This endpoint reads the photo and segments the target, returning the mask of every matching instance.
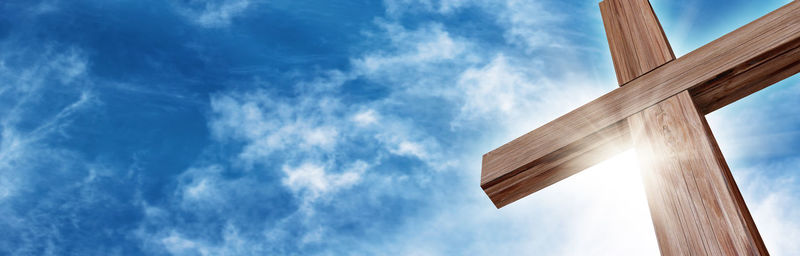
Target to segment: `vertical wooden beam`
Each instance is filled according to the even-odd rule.
[[[685,91],[626,119],[638,154],[651,214],[662,255],[768,255],[765,247],[718,147],[704,118],[697,109],[688,93]],[[600,7],[618,80],[620,86],[674,59],[674,53],[648,0],[606,0],[600,3]]]
[[[659,22],[648,0],[605,0],[600,3],[600,8],[618,81],[621,86],[630,81],[676,58]]]
[[[697,109],[688,92],[685,91],[628,118],[632,139],[639,158],[650,208],[660,248],[663,255],[768,255],[767,251],[718,146],[704,117]]]

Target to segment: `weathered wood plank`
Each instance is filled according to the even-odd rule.
[[[704,117],[696,108],[689,93],[685,91],[628,118],[633,143],[639,158],[648,199],[660,248],[663,255],[768,255],[765,247],[756,228]]]
[[[624,1],[614,0],[605,0],[599,4],[615,69],[619,83],[624,84],[676,58],[659,22],[648,0],[628,0]]]
[[[690,89],[690,93],[700,109],[701,113],[707,114],[725,106],[749,95],[800,72],[800,47],[786,51],[776,56],[770,53],[764,54],[768,56],[775,56],[770,59],[765,59],[759,64],[749,71],[732,76],[723,76],[717,80],[713,80]]]
[[[543,172],[565,170],[557,168],[536,168],[536,161],[570,145],[592,144],[582,142],[599,131],[613,125],[618,125],[626,118],[682,91],[699,88],[710,94],[709,99],[722,99],[711,103],[718,105],[731,98],[720,94],[741,92],[741,87],[753,88],[753,81],[765,80],[777,70],[783,70],[782,74],[796,72],[795,50],[800,46],[800,2],[795,1],[684,56],[661,66],[629,82],[623,87],[615,90],[557,119],[484,155],[481,179],[481,185],[493,201],[504,199],[493,195],[515,186],[527,177],[564,177],[564,175],[543,175]],[[723,84],[719,81],[727,81],[727,89],[715,89]],[[503,193],[507,198],[520,197],[511,193]],[[764,65],[766,61],[778,58],[786,61],[770,62]],[[564,160],[550,160],[549,162],[570,163]],[[624,135],[608,135],[614,137],[628,136]],[[492,188],[502,182],[502,187]],[[611,129],[621,131],[626,129]]]

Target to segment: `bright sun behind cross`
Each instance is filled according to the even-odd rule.
[[[544,216],[552,221],[558,222],[557,226],[566,234],[577,234],[570,237],[564,237],[564,244],[555,255],[646,255],[658,255],[659,251],[635,152],[631,149],[538,192],[528,206],[543,207],[553,216]]]

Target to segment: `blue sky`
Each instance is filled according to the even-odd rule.
[[[0,3],[0,231],[0,255],[569,255],[642,255],[658,253],[634,155],[630,151],[497,211],[479,187],[480,155],[617,87],[597,1],[507,0],[262,1],[258,0],[104,1],[6,0]],[[793,77],[707,116],[771,254],[784,255],[800,251],[800,227],[800,79]],[[680,56],[789,2],[777,1],[652,0],[653,4],[676,53]]]

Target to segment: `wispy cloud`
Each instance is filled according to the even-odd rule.
[[[330,152],[339,142],[339,126],[342,120],[337,120],[335,115],[341,114],[344,107],[334,99],[318,98],[311,97],[288,101],[276,98],[264,91],[254,91],[256,92],[238,93],[221,95],[212,99],[213,118],[210,126],[216,137],[222,140],[232,139],[246,142],[247,146],[241,153],[240,157],[249,163],[259,163],[276,151],[293,150],[300,152]]]
[[[783,161],[767,164],[754,165],[744,169],[735,170],[735,177],[748,205],[749,209],[770,253],[776,255],[789,255],[800,250],[800,246],[796,242],[800,237],[800,200],[796,195],[800,193],[800,181],[796,176],[796,169],[800,163],[800,159],[794,158]],[[778,176],[766,176],[762,174],[765,170],[780,171],[786,173]]]
[[[607,90],[600,84],[583,75],[567,71],[568,75],[561,77],[550,76],[543,73],[538,64],[508,57],[501,53],[483,66],[469,68],[459,75],[457,86],[460,92],[455,99],[461,103],[461,108],[458,117],[453,121],[453,125],[470,125],[487,121],[496,122],[509,129],[514,134],[520,134],[553,119],[558,115],[563,114],[602,94]]]
[[[465,50],[466,44],[461,40],[455,39],[444,30],[440,24],[430,24],[422,29],[413,31],[409,31],[397,24],[389,23],[378,23],[382,26],[392,43],[391,48],[395,51],[385,52],[382,51],[370,53],[354,60],[354,65],[364,74],[370,74],[378,71],[396,68],[395,66],[411,66],[422,65],[428,63],[437,63],[446,62],[458,58]]]
[[[82,86],[83,81],[79,81],[85,74],[86,60],[75,48],[60,53],[48,48],[41,56],[28,51],[6,52],[0,58],[0,80],[5,85],[0,88],[0,95],[4,100],[0,105],[0,147],[0,183],[6,184],[0,195],[0,199],[14,195],[19,186],[26,186],[25,176],[33,175],[23,170],[49,157],[58,158],[59,154],[52,154],[59,149],[51,149],[41,144],[41,141],[51,136],[61,134],[76,113],[92,105],[97,103],[90,90]],[[42,105],[44,91],[56,86],[75,86],[75,92],[70,94],[71,102],[57,102],[60,106],[57,110],[43,113],[35,112],[37,107]],[[30,65],[19,65],[20,58],[33,59]]]
[[[176,3],[179,12],[188,18],[192,22],[200,26],[208,28],[218,28],[228,26],[236,17],[244,14],[244,13],[252,4],[250,0],[193,0],[186,2]]]
[[[298,239],[300,250],[324,246],[327,252],[345,250],[380,252],[375,246],[385,246],[405,254],[442,254],[489,250],[480,244],[459,249],[446,249],[459,241],[471,241],[478,232],[496,230],[481,228],[485,224],[509,228],[526,216],[523,212],[539,209],[530,205],[512,210],[516,216],[503,220],[486,200],[477,186],[466,186],[477,180],[479,152],[461,147],[478,143],[467,141],[452,141],[453,136],[474,135],[472,127],[488,121],[509,126],[494,129],[516,132],[541,122],[602,92],[601,88],[584,76],[572,74],[554,78],[545,76],[536,60],[527,60],[498,49],[486,48],[451,33],[441,23],[427,23],[412,29],[392,21],[379,20],[371,39],[390,43],[351,57],[352,68],[348,70],[331,70],[293,84],[291,96],[287,97],[265,88],[224,92],[212,96],[209,126],[216,141],[225,144],[242,144],[235,161],[252,170],[242,178],[223,178],[227,167],[190,169],[177,189],[183,200],[185,209],[212,211],[229,207],[227,201],[238,201],[237,197],[226,191],[247,187],[242,182],[253,178],[253,171],[269,172],[280,177],[280,184],[298,200],[299,204],[266,232],[253,239]],[[332,242],[350,239],[348,235],[334,228],[333,223],[355,222],[369,232],[369,224],[359,222],[359,216],[377,214],[389,203],[396,200],[437,204],[437,208],[415,207],[426,214],[397,217],[409,220],[403,224],[371,224],[409,231],[382,236],[398,246],[372,242],[342,247],[329,247]],[[204,237],[189,238],[186,232],[164,227],[147,236],[158,237],[150,244],[158,244],[173,252],[214,250],[202,245],[212,242]],[[348,100],[342,88],[358,80],[386,90],[386,95],[355,104]],[[601,250],[603,244],[585,241],[582,252]],[[444,184],[466,191],[439,192],[430,190]],[[463,240],[444,238],[448,232],[464,233]],[[517,239],[533,239],[538,235],[522,231]],[[396,165],[397,161],[416,160],[423,165]],[[508,244],[510,254],[528,248]],[[420,225],[430,227],[432,231],[418,234]],[[557,195],[549,195],[553,205],[560,206]],[[589,214],[573,217],[587,220],[597,217]],[[580,95],[562,93],[567,89],[581,91]],[[514,126],[521,120],[530,120],[528,125]],[[459,228],[451,223],[473,223]],[[214,248],[225,247],[224,243],[212,243]],[[462,195],[455,200],[446,198],[455,194]],[[557,232],[554,225],[544,232]],[[560,247],[567,254],[575,252]],[[465,216],[458,212],[475,212]],[[299,235],[288,232],[299,229]],[[546,225],[542,221],[530,225]],[[200,204],[217,206],[206,208]],[[342,216],[343,211],[353,216]]]
[[[367,109],[362,111],[361,111],[353,115],[352,119],[356,124],[358,126],[362,127],[371,125],[376,123],[379,119],[379,117],[375,110],[371,109]]]
[[[321,196],[329,192],[337,190],[341,188],[346,188],[360,182],[361,176],[368,167],[366,163],[362,161],[355,161],[349,169],[339,174],[330,174],[325,172],[325,167],[311,163],[304,163],[296,167],[291,167],[285,166],[282,168],[286,176],[283,180],[283,184],[291,189],[294,193],[303,193],[307,198],[313,199]]]
[[[70,238],[69,231],[90,228],[108,215],[120,216],[112,210],[131,211],[139,207],[131,201],[111,195],[107,188],[114,187],[113,192],[119,192],[129,188],[132,184],[108,178],[114,171],[102,164],[85,159],[83,154],[74,148],[57,143],[73,136],[76,121],[104,104],[91,89],[94,81],[88,71],[89,61],[84,52],[78,49],[53,45],[42,48],[16,44],[11,40],[1,45],[0,64],[0,120],[0,193],[0,228],[6,231],[0,235],[0,253],[14,255],[61,255],[65,247],[64,241]],[[74,252],[81,254],[93,254],[103,250],[111,250],[112,245],[96,245],[89,246],[71,245]],[[112,233],[92,233],[83,235],[83,239],[99,239]],[[86,218],[90,209],[108,214],[98,217]]]
[[[188,238],[182,234],[174,231],[170,232],[167,236],[161,237],[158,241],[166,248],[166,252],[173,255],[255,255],[265,253],[269,253],[269,251],[263,249],[264,246],[241,237],[237,229],[231,225],[227,225],[224,230],[222,236],[222,243],[217,244],[204,241],[198,241]]]

